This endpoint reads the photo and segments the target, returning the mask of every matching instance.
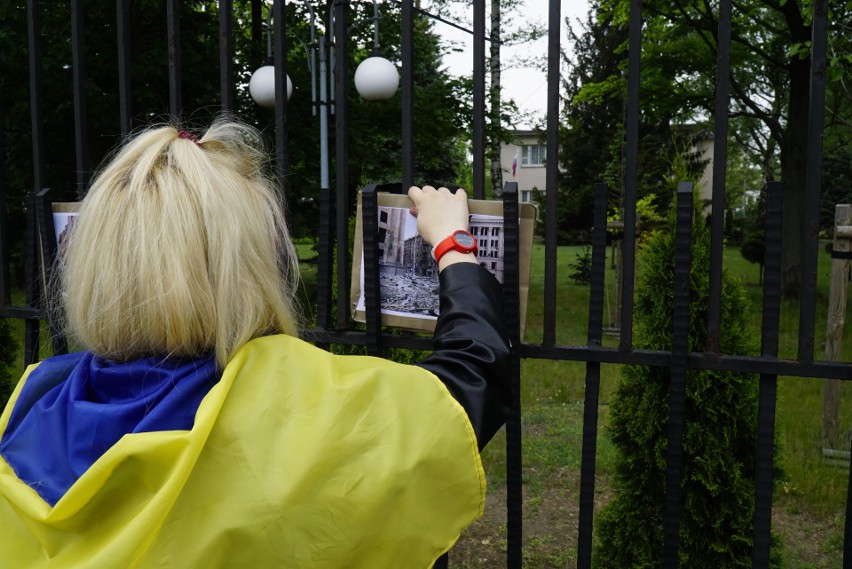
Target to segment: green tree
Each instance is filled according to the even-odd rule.
[[[686,401],[681,488],[683,497],[680,532],[679,566],[697,569],[750,567],[752,551],[757,401],[757,384],[751,375],[709,370],[687,372]],[[662,563],[670,373],[667,368],[639,366],[625,367],[611,409],[609,435],[617,450],[614,484],[615,496],[598,517],[596,561],[598,568],[657,568]],[[635,345],[637,349],[666,350],[671,349],[674,260],[674,229],[670,227],[650,237],[640,252],[643,267],[636,296]],[[706,345],[709,255],[709,231],[699,214],[700,206],[695,204],[690,282],[689,351],[700,351]],[[751,354],[756,346],[746,319],[746,296],[742,286],[725,272],[722,284],[722,352],[732,354]],[[772,567],[780,567],[779,548],[774,547]]]
[[[626,52],[624,48],[628,33],[626,23],[618,21],[614,14],[593,6],[589,11],[581,33],[568,32],[574,49],[569,67],[561,145],[560,163],[565,173],[560,179],[558,219],[562,237],[573,241],[586,239],[591,221],[588,212],[592,206],[594,183],[605,181],[610,185],[610,210],[620,213],[624,188],[625,146]],[[673,101],[662,100],[642,111],[639,129],[638,160],[639,166],[638,199],[649,198],[657,214],[664,216],[671,202],[671,185],[675,161],[687,160],[686,179],[698,179],[706,161],[698,152],[698,142],[707,136],[707,129],[703,125],[690,123],[691,114],[680,113]],[[644,81],[660,91],[677,90],[677,83],[657,70],[650,70]],[[673,49],[692,49],[688,42]]]
[[[598,20],[598,11],[593,7],[589,12],[581,34],[577,34],[569,27],[569,38],[573,49],[566,85],[566,101],[563,123],[560,133],[560,165],[564,173],[560,180],[557,216],[561,242],[586,241],[590,227],[595,183],[606,181],[615,192],[611,192],[610,210],[618,211],[620,203],[618,190],[622,188],[623,82],[620,72],[624,57],[617,49],[627,38],[626,26],[612,24],[611,18]]]
[[[735,4],[732,17],[730,82],[732,129],[736,137],[751,149],[767,170],[766,180],[773,179],[773,156],[777,154],[780,177],[784,184],[783,222],[785,238],[782,251],[782,286],[786,294],[794,294],[799,289],[806,166],[808,124],[810,104],[809,82],[810,76],[811,0],[760,1],[746,0]],[[718,21],[717,4],[696,0],[650,0],[643,3],[643,107],[668,108],[681,116],[713,113]],[[829,127],[842,125],[839,119],[848,117],[849,90],[846,86],[852,66],[852,44],[848,30],[852,5],[842,0],[829,1],[830,15],[828,85],[827,99],[839,113],[830,116]],[[626,22],[629,12],[629,0],[602,0],[603,11],[613,17],[616,23]]]
[[[469,131],[470,98],[463,82],[451,79],[440,67],[441,50],[428,19],[418,17],[414,36],[416,60],[415,154],[419,181],[454,181],[465,156],[455,143]],[[0,103],[5,134],[6,173],[2,191],[6,192],[12,224],[10,234],[17,239],[16,275],[22,278],[25,194],[33,189],[32,139],[29,100],[26,3],[18,0],[0,3]],[[290,2],[285,5],[288,72],[295,86],[288,110],[286,139],[289,153],[290,225],[296,235],[315,234],[319,180],[319,122],[312,112],[309,71],[302,42],[309,41],[308,16],[303,2]],[[66,3],[41,7],[44,93],[45,186],[53,189],[56,199],[73,200],[78,192],[73,138],[74,122],[70,37],[70,5]],[[89,159],[85,169],[89,174],[120,141],[118,71],[116,52],[116,3],[105,0],[88,0],[84,5],[84,49],[88,126]],[[180,2],[183,123],[189,126],[206,124],[220,111],[218,47],[218,1],[195,0]],[[165,6],[161,0],[132,1],[130,21],[133,127],[168,121],[169,99]],[[401,136],[400,116],[401,94],[381,104],[364,102],[353,87],[349,91],[350,110],[349,185],[353,200],[362,180],[399,181]],[[255,106],[246,87],[252,73],[265,62],[265,8],[255,23],[249,0],[234,2],[235,115],[262,130],[273,149],[274,112]],[[349,69],[351,74],[372,46],[372,2],[350,2]],[[380,3],[380,44],[389,60],[399,63],[400,29],[399,8],[391,3]],[[321,31],[327,20],[331,1],[315,5]]]

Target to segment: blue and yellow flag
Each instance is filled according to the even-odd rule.
[[[191,423],[177,418],[165,427],[131,427],[105,450],[81,454],[61,483],[39,485],[37,459],[28,474],[16,472],[15,465],[28,462],[0,450],[0,562],[5,568],[246,568],[428,567],[457,540],[459,533],[483,513],[485,483],[474,433],[464,411],[435,376],[423,369],[374,358],[335,356],[289,336],[272,336],[254,340],[240,350],[211,389],[206,385],[208,368],[199,367],[197,385],[188,391],[204,394]],[[12,413],[18,402],[32,412],[37,400],[55,392],[28,395],[25,386],[35,367],[29,368],[0,419],[0,437],[24,420]],[[194,397],[182,391],[182,382],[167,381],[152,405],[168,400],[178,410]],[[91,441],[111,440],[93,432]],[[83,435],[66,436],[71,446]],[[61,390],[64,384],[60,378],[51,389]]]

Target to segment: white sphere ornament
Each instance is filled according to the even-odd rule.
[[[249,82],[249,91],[255,103],[262,107],[271,108],[275,107],[275,68],[271,65],[265,65],[256,70],[252,75]],[[293,86],[289,76],[286,77],[287,91],[287,100],[292,94]]]
[[[356,70],[354,78],[355,86],[362,98],[369,101],[377,101],[390,99],[397,91],[399,84],[399,74],[395,66],[387,59],[377,56],[373,56],[362,61]]]

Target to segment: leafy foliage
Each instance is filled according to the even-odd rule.
[[[568,104],[565,111],[565,126],[562,130],[560,164],[566,173],[560,179],[558,214],[561,242],[582,242],[587,238],[591,222],[594,183],[605,182],[610,186],[610,211],[621,211],[624,182],[624,119],[626,91],[626,58],[627,24],[597,5],[589,11],[581,35],[570,32],[574,53],[567,84]],[[681,160],[686,162],[686,179],[698,180],[706,161],[695,149],[697,143],[708,136],[703,125],[682,124],[693,115],[679,111],[676,106],[679,83],[660,69],[650,66],[643,74],[643,81],[653,93],[673,93],[670,100],[662,96],[651,101],[640,117],[638,159],[639,165],[638,198],[642,204],[652,206],[641,219],[650,221],[664,216],[670,204],[672,180]],[[695,50],[695,46],[678,44],[667,48],[677,52]]]
[[[786,295],[795,295],[799,286],[805,192],[810,93],[810,47],[813,7],[813,0],[789,0],[778,2],[746,1],[735,3],[732,13],[730,57],[730,96],[729,113],[731,134],[753,163],[763,170],[763,182],[779,178],[784,182],[783,221],[785,239],[782,245],[782,286]],[[643,2],[642,93],[643,120],[652,115],[682,123],[713,115],[715,107],[715,71],[718,52],[719,4],[700,0],[648,0]],[[833,131],[849,132],[852,122],[849,102],[852,98],[849,82],[852,71],[852,45],[849,38],[851,4],[845,0],[827,1],[829,26],[826,77],[826,154],[830,154],[836,140]],[[630,7],[629,0],[601,0],[599,13],[617,26],[627,23]]]
[[[451,78],[441,64],[442,49],[429,20],[416,15],[414,39],[415,65],[414,153],[417,182],[454,183],[465,160],[465,149],[457,144],[469,133],[470,97],[466,82]],[[290,227],[296,236],[314,234],[317,222],[320,167],[318,118],[313,114],[309,69],[304,47],[311,36],[305,4],[291,1],[284,6],[287,40],[287,69],[294,85],[286,122]],[[26,6],[20,2],[0,2],[0,106],[5,134],[5,189],[12,219],[11,236],[23,238],[25,193],[34,189],[29,93]],[[53,189],[55,200],[70,200],[87,188],[77,186],[75,145],[70,143],[75,130],[70,40],[70,4],[62,3],[41,9],[44,90],[45,176],[42,185]],[[116,3],[105,0],[88,0],[82,12],[89,155],[83,168],[89,175],[120,141],[119,85],[116,52]],[[205,125],[220,112],[219,43],[219,7],[214,0],[180,2],[182,122],[188,129]],[[134,128],[169,120],[169,71],[165,5],[159,0],[142,0],[131,2],[130,27],[132,118]],[[398,183],[401,172],[401,93],[385,102],[364,102],[353,87],[349,89],[349,188],[353,202],[362,180]],[[246,89],[250,76],[266,59],[266,10],[254,18],[249,1],[234,2],[234,115],[264,132],[271,150],[274,138],[274,111],[256,107]],[[349,81],[359,62],[370,54],[372,43],[372,2],[349,2]],[[399,7],[393,3],[379,3],[379,41],[384,56],[399,65],[401,34]],[[322,34],[332,1],[313,3]],[[331,144],[335,141],[334,115],[329,117]]]
[[[690,371],[687,378],[685,427],[683,436],[682,505],[679,557],[679,566],[701,569],[751,567],[753,520],[757,393],[757,383],[750,375],[717,371]],[[618,450],[614,482],[616,497],[599,515],[596,560],[598,568],[657,568],[662,563],[670,370],[658,367],[626,366],[611,408],[609,436]],[[669,350],[671,346],[674,256],[674,230],[655,232],[641,251],[643,268],[636,297],[635,345],[639,349]],[[702,351],[706,344],[709,285],[709,232],[698,214],[693,225],[692,261],[690,283],[689,350]],[[751,354],[756,346],[746,322],[746,295],[741,285],[725,273],[722,288],[721,350],[729,354]],[[777,543],[773,550],[772,567],[781,567]]]

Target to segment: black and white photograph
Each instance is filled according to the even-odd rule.
[[[381,305],[382,313],[436,320],[439,312],[438,281],[438,268],[433,256],[431,247],[418,234],[416,228],[416,218],[410,214],[407,208],[389,207],[379,207],[379,230]],[[471,214],[470,219],[470,233],[476,237],[479,250],[477,257],[481,265],[490,271],[502,284],[503,278],[503,240],[502,236],[503,220],[501,216]],[[363,293],[358,296],[357,310],[365,310]],[[364,279],[362,257],[360,279],[362,292]]]

